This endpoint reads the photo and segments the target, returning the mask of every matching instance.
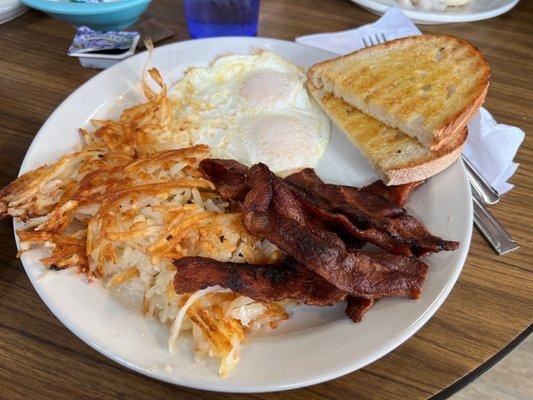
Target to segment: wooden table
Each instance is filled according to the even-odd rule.
[[[491,209],[521,245],[521,249],[505,256],[496,256],[476,230],[463,273],[448,299],[432,319],[415,335],[398,349],[364,369],[324,384],[280,394],[264,394],[247,396],[257,399],[283,398],[287,399],[362,398],[404,399],[428,397],[440,392],[458,379],[469,373],[505,346],[530,325],[533,317],[531,260],[533,233],[532,202],[533,142],[527,135],[516,159],[521,165],[511,182],[517,186]],[[89,398],[146,399],[159,398],[218,399],[244,398],[244,395],[216,394],[172,386],[131,372],[93,350],[70,333],[49,311],[36,294],[16,257],[11,221],[5,219],[0,225],[0,399],[75,399]],[[0,27],[0,186],[15,178],[24,155],[34,136],[50,114],[71,92],[98,72],[81,68],[77,60],[65,56],[74,32],[73,27],[34,10]],[[533,2],[523,0],[515,9],[503,16],[488,21],[450,25],[421,27],[425,32],[446,33],[463,37],[475,44],[486,55],[492,68],[492,82],[485,105],[500,122],[518,126],[527,132],[533,130]],[[373,21],[376,17],[346,0],[262,0],[260,35],[290,40],[299,35],[317,32],[342,30]],[[188,38],[180,1],[157,1],[152,4],[145,16],[155,16],[178,32],[169,42]]]

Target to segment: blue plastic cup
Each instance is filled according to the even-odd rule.
[[[257,34],[260,0],[184,0],[184,4],[185,14],[189,32],[192,38],[198,38],[224,36],[256,36]]]

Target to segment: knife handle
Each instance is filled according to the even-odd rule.
[[[474,166],[466,156],[461,155],[462,160],[463,160],[468,177],[474,192],[477,193],[481,201],[485,204],[493,204],[497,203],[500,199],[499,194]]]
[[[475,225],[491,246],[499,255],[504,254],[519,248],[519,246],[504,228],[494,217],[481,203],[475,196],[473,196],[474,220]]]

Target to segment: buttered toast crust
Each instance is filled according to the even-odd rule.
[[[457,37],[438,35],[419,35],[395,40],[360,50],[351,54],[317,64],[308,71],[308,80],[316,88],[330,93],[378,120],[415,138],[424,146],[432,150],[437,150],[450,142],[450,137],[462,131],[473,115],[478,111],[484,100],[487,91],[490,69],[483,55],[471,44]]]
[[[465,128],[450,136],[448,142],[438,150],[432,151],[423,146],[415,139],[377,120],[353,107],[330,93],[326,93],[315,87],[308,81],[308,89],[311,94],[337,126],[361,152],[378,173],[385,184],[390,185],[397,185],[426,179],[442,171],[458,158],[464,146],[467,135],[467,129]]]

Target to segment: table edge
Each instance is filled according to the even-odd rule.
[[[428,400],[444,400],[449,398],[461,390],[487,372],[495,366],[505,358],[528,338],[533,332],[533,324],[531,324],[526,328],[516,337],[504,347],[487,360],[471,371],[438,393],[428,398]]]

